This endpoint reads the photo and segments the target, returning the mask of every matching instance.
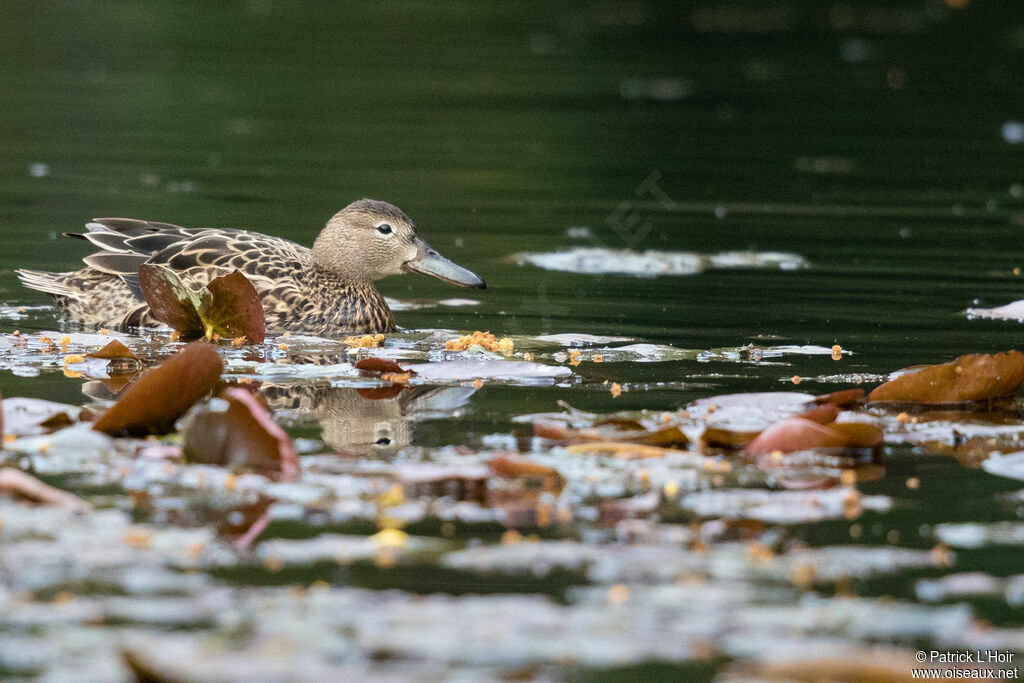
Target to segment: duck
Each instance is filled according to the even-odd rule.
[[[86,224],[86,232],[64,234],[90,243],[99,249],[84,258],[85,267],[68,273],[20,269],[15,272],[24,286],[51,295],[63,319],[75,326],[126,329],[164,325],[152,315],[142,293],[138,272],[142,264],[160,264],[173,270],[187,284],[197,290],[217,277],[240,270],[260,293],[268,331],[335,337],[350,334],[388,333],[396,330],[393,312],[374,284],[385,277],[412,272],[424,274],[457,286],[485,289],[487,285],[481,277],[444,257],[417,235],[414,223],[399,208],[387,202],[365,198],[349,204],[330,218],[310,248],[286,239],[240,229],[186,228],[173,224],[126,218],[99,218]]]

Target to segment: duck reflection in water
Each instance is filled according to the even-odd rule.
[[[448,418],[468,402],[475,389],[471,387],[411,387],[398,384],[384,387],[358,388],[337,387],[324,384],[265,382],[259,385],[259,393],[263,396],[278,422],[286,426],[317,423],[321,430],[320,438],[329,447],[342,454],[381,457],[388,457],[411,444],[417,424],[425,420]],[[83,384],[83,394],[96,401],[107,402],[118,399],[131,378],[123,377],[119,379],[93,380]]]
[[[351,388],[307,384],[263,383],[260,389],[279,422],[295,424],[315,420],[321,428],[321,438],[326,445],[340,453],[364,456],[388,457],[412,443],[417,424],[425,420],[451,417],[456,410],[468,403],[470,396],[476,391],[471,387],[410,387],[403,385],[369,388]]]

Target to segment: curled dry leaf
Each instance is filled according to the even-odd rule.
[[[58,507],[63,507],[78,511],[84,511],[90,507],[87,502],[75,495],[49,485],[33,476],[19,470],[9,467],[0,468],[0,491],[17,496],[29,502]]]
[[[185,427],[183,448],[187,460],[230,467],[243,467],[266,471],[279,471],[285,479],[295,479],[300,471],[297,454],[292,440],[251,393],[243,389],[231,388],[221,393],[219,400],[211,402],[192,414]]]
[[[205,343],[194,343],[186,346],[176,354],[140,377],[130,385],[120,400],[95,421],[93,429],[115,436],[124,435],[138,436],[153,433],[166,433],[173,430],[174,422],[216,386],[224,366],[215,348]]]
[[[881,445],[883,438],[883,432],[873,425],[862,423],[839,423],[823,424],[804,417],[794,417],[781,420],[766,429],[746,447],[747,452],[753,455],[760,455],[778,451],[784,453],[822,448],[845,448],[864,449],[875,448]]]
[[[244,336],[253,344],[262,343],[265,336],[265,321],[260,296],[250,281],[239,271],[213,279],[206,287],[194,290],[181,280],[176,272],[162,265],[144,264],[138,269],[141,289],[154,317],[169,325],[185,338],[205,337],[212,340],[217,334],[220,338],[233,339]]]
[[[1024,379],[1024,354],[1015,350],[994,354],[977,354],[965,355],[945,364],[926,366],[918,370],[908,372],[875,388],[868,396],[870,401],[907,402],[936,404],[969,402],[1013,396],[1019,393]]]

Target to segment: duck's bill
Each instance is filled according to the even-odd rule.
[[[457,286],[485,289],[487,284],[481,278],[471,271],[458,265],[444,257],[418,237],[416,241],[418,251],[417,256],[404,264],[404,270],[425,274]]]

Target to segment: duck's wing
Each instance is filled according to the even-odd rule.
[[[261,292],[273,282],[300,272],[308,257],[309,249],[288,240],[241,230],[205,228],[186,228],[172,224],[121,218],[95,219],[86,225],[87,232],[68,236],[87,240],[101,249],[84,258],[85,263],[94,269],[120,277],[139,300],[143,300],[138,278],[138,268],[144,264],[160,264],[175,270],[189,284],[204,285],[214,278],[240,269]]]

